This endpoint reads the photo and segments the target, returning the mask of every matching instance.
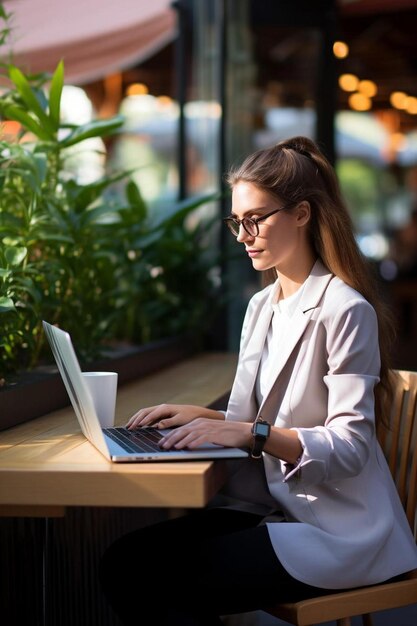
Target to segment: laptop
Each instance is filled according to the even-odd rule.
[[[142,428],[131,431],[122,427],[102,428],[98,419],[90,393],[83,378],[81,369],[69,333],[43,321],[43,326],[53,354],[83,434],[106,458],[113,462],[149,462],[197,460],[225,458],[243,458],[248,456],[248,452],[243,449],[219,446],[215,444],[207,444],[192,450],[165,450],[159,447],[158,442],[171,429]]]

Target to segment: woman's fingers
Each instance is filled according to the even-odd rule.
[[[201,407],[197,407],[185,405],[178,405],[163,404],[142,409],[130,418],[126,426],[129,429],[152,426],[160,428],[170,428],[188,423],[196,417],[202,411]]]
[[[128,429],[132,429],[145,426],[152,426],[161,419],[169,415],[169,411],[167,405],[159,405],[157,406],[149,407],[142,409],[132,416],[127,423],[126,426]]]
[[[181,426],[170,433],[160,441],[160,444],[163,448],[168,449],[174,447],[180,449],[188,447],[195,447],[211,440],[213,428],[213,420],[202,418],[197,418],[190,423],[184,426]]]
[[[228,446],[244,447],[250,445],[252,437],[251,432],[251,423],[221,421],[204,418],[197,418],[188,424],[175,429],[166,436],[160,441],[160,445],[165,449],[169,449],[173,447],[178,449],[187,448],[193,448],[207,443]]]
[[[160,442],[161,447],[165,449],[169,449],[173,447],[177,449],[196,447],[196,445],[201,445],[204,441],[202,435],[192,431],[190,432],[182,432],[182,429],[176,429],[175,432],[163,438]]]

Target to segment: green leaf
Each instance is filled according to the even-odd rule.
[[[25,277],[21,278],[17,277],[15,281],[16,285],[22,293],[23,292],[29,295],[35,303],[41,302],[42,298],[42,294],[40,290],[36,288],[34,282],[29,278]]]
[[[16,311],[13,300],[11,298],[5,297],[0,297],[0,313],[6,313],[12,311],[16,312]]]
[[[147,215],[147,207],[145,202],[136,183],[131,179],[126,186],[126,196],[130,205],[134,206],[136,210],[137,217],[140,221],[146,219]]]
[[[35,96],[43,112],[47,111],[49,107],[49,101],[47,96],[44,91],[43,87],[32,86],[33,95]]]
[[[43,127],[35,120],[23,109],[15,105],[11,104],[7,104],[2,107],[4,116],[9,119],[20,122],[24,127],[32,132],[39,138],[48,142],[51,138],[49,133],[45,131]]]
[[[0,17],[6,22],[11,18],[13,14],[7,12],[3,5],[3,2],[0,2]]]
[[[6,248],[5,253],[5,258],[8,263],[13,266],[18,266],[25,258],[27,254],[27,248],[22,246],[20,247],[10,247]]]
[[[49,135],[52,140],[55,130],[48,116],[42,108],[33,90],[25,76],[21,70],[15,66],[11,65],[9,68],[9,76],[11,80],[15,85],[28,110],[35,114],[46,131]]]
[[[121,207],[105,205],[102,205],[88,210],[82,214],[81,223],[84,226],[88,224],[98,223],[99,224],[110,224],[119,223],[121,220],[118,211],[123,209]]]
[[[22,219],[16,216],[12,213],[3,209],[1,211],[0,232],[7,232],[11,227],[11,229],[20,231],[22,227]]]
[[[147,233],[136,238],[133,242],[133,247],[137,250],[144,250],[145,248],[152,247],[155,243],[159,242],[161,238],[161,234],[157,231],[152,231],[154,232]]]
[[[72,237],[60,234],[54,234],[47,231],[40,230],[36,232],[38,241],[55,242],[62,243],[75,244],[74,240]]]
[[[174,203],[165,209],[163,214],[158,216],[151,226],[156,229],[162,227],[162,226],[173,225],[184,220],[186,216],[200,206],[209,202],[219,199],[220,195],[216,193],[187,199],[178,203]]]
[[[64,81],[64,64],[61,59],[53,75],[50,88],[49,99],[49,116],[55,130],[56,131],[58,130],[60,122],[60,113],[61,99]]]
[[[67,137],[60,141],[60,145],[63,147],[68,147],[76,144],[88,138],[95,137],[100,137],[108,135],[112,133],[123,125],[124,121],[123,116],[113,116],[115,117],[105,120],[96,120],[80,126],[74,129]]]
[[[72,204],[77,212],[85,209],[98,199],[105,190],[114,183],[126,178],[129,174],[129,172],[123,172],[105,177],[86,185],[80,185],[74,180],[65,181],[65,187]]]
[[[7,246],[18,246],[20,242],[20,239],[17,237],[4,237],[2,241],[3,244]]]
[[[48,164],[48,162],[46,154],[38,152],[33,154],[33,162],[35,166],[36,170],[37,177],[39,182],[42,183],[46,180]]]

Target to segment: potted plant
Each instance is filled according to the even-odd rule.
[[[62,121],[60,113],[65,68],[61,61],[52,76],[28,76],[11,63],[7,68],[10,88],[0,96],[0,113],[3,119],[17,122],[21,129],[17,141],[0,139],[0,379],[4,386],[0,393],[0,408],[6,397],[6,410],[0,410],[0,428],[22,420],[22,407],[15,408],[13,417],[9,393],[22,373],[39,365],[49,353],[45,348],[42,318],[69,330],[83,362],[98,361],[116,341],[137,345],[200,331],[208,324],[214,308],[209,298],[213,288],[212,271],[218,263],[208,233],[212,223],[197,221],[193,228],[187,222],[187,216],[199,206],[213,200],[213,196],[202,197],[167,207],[164,212],[150,213],[128,171],[108,173],[98,180],[84,185],[66,170],[66,156],[70,148],[91,137],[105,137],[118,131],[124,120],[119,116],[82,125],[70,125]]]

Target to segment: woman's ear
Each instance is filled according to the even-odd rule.
[[[310,221],[311,213],[311,209],[309,201],[303,201],[295,208],[296,214],[296,219],[298,228],[304,226]]]

